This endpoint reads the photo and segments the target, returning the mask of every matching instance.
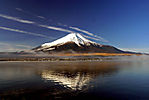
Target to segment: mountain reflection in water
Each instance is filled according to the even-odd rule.
[[[83,63],[79,62],[81,63],[66,63],[68,64],[64,66],[60,66],[63,68],[58,67],[52,68],[54,69],[49,69],[43,70],[41,74],[42,78],[46,80],[50,80],[54,81],[54,82],[62,85],[67,88],[69,88],[73,90],[82,90],[83,88],[83,87],[87,86],[89,82],[98,76],[106,74],[107,76],[107,74],[111,74],[116,71],[117,71],[116,63],[112,64],[113,63],[108,64],[104,63],[96,64],[93,65],[93,64],[86,63],[88,62]]]
[[[149,70],[148,64],[149,66],[148,60],[142,60],[142,57],[141,60],[133,60],[128,61],[127,59],[123,60],[99,61],[89,61],[55,62],[0,62],[0,100],[12,100],[10,99],[19,100],[35,100],[39,99],[42,100],[65,99],[80,99],[88,98],[95,99],[100,100],[98,99],[131,100],[136,100],[139,98],[140,100],[149,99],[148,92],[149,94],[149,84],[148,86],[149,79],[148,69]]]

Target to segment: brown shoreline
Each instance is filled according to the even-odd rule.
[[[133,54],[129,53],[68,53],[64,54],[59,54],[59,56],[130,56],[134,55],[139,56],[143,54],[135,54],[131,53]]]

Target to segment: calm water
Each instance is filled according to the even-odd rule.
[[[39,99],[43,100],[56,99],[76,99],[80,98],[84,99],[85,98],[103,100],[107,99],[114,100],[149,100],[149,59],[141,57],[137,58],[125,57],[124,58],[120,58],[116,60],[104,61],[88,61],[80,62],[82,61],[72,62],[0,62],[0,99],[15,99],[22,100],[20,99],[27,100],[35,100]]]

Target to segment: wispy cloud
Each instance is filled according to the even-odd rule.
[[[87,38],[94,39],[92,40],[97,40],[98,41],[100,39],[92,37],[82,34],[81,35]]]
[[[73,32],[73,31],[61,28],[57,27],[50,26],[46,25],[43,25],[37,24],[38,26],[46,28],[55,30],[60,31],[66,32],[70,33]]]
[[[22,23],[35,25],[39,27],[41,27],[54,30],[59,31],[71,33],[69,32],[73,32],[73,31],[61,28],[52,26],[45,25],[39,24],[35,22],[27,20],[25,20],[14,17],[1,14],[0,13],[0,17],[4,18],[15,21]]]
[[[16,10],[20,11],[24,11],[20,8],[16,8]]]
[[[15,8],[16,10],[25,14],[38,18],[45,20],[45,21],[50,22],[54,20],[50,19],[49,19],[45,17],[37,15],[37,14],[29,12],[29,11],[24,10],[20,8]],[[68,27],[68,25],[63,24],[59,22],[58,22],[54,24],[61,26]]]
[[[41,16],[37,16],[38,18],[45,19],[45,17]]]
[[[93,34],[94,33],[91,33],[85,30],[83,30],[77,27],[74,27],[70,26],[69,28],[74,30],[79,31],[83,33],[87,33],[85,34],[98,38],[98,40],[102,41],[103,42],[108,42],[108,41],[101,37]]]
[[[34,22],[27,20],[20,19],[16,17],[9,16],[1,14],[0,13],[0,17],[1,17],[11,20],[23,23],[30,24],[34,24]]]
[[[30,20],[26,20],[15,17],[10,16],[2,14],[0,14],[0,17],[11,20],[16,21],[21,23],[34,25],[42,28],[45,28],[53,30],[65,32],[70,33],[77,31],[81,32],[81,34],[82,32],[84,36],[91,39],[104,42],[108,42],[108,41],[101,37],[93,34],[93,33],[87,31],[76,27],[71,27],[73,26],[68,27],[67,25],[63,25],[62,23],[57,23],[60,25],[62,25],[71,29],[76,30],[74,31],[58,27],[46,25],[43,25]],[[2,29],[12,31],[23,33],[42,37],[47,37],[47,36],[40,34],[29,32],[19,30],[15,29],[13,29],[5,27],[0,27]],[[19,8],[15,8],[18,9],[16,10],[23,11],[23,10]],[[42,18],[42,16],[35,16],[38,17]],[[84,33],[86,34],[88,35],[84,35]]]
[[[27,34],[40,37],[48,38],[52,38],[53,40],[53,37],[51,37],[41,34],[29,32],[21,30],[9,28],[7,27],[1,27],[0,25],[0,29],[6,30],[9,31],[16,32],[20,33]]]
[[[5,52],[5,51],[9,52],[22,51],[30,51],[32,48],[33,47],[29,45],[19,44],[14,44],[10,43],[0,42],[0,48],[1,46],[0,51],[1,52]]]
[[[0,45],[4,45],[8,46],[9,44],[8,43],[0,42]]]
[[[16,10],[24,13],[32,16],[37,17],[41,19],[47,19],[45,17],[34,14],[24,10],[20,8],[16,8]]]
[[[99,36],[95,35],[94,34],[82,29],[78,28],[79,27],[74,27],[70,26],[70,27],[67,25],[63,24],[59,22],[55,24],[58,24],[56,25],[62,26],[75,30],[86,34],[90,36],[85,36],[88,38],[95,40],[105,42],[109,42],[103,38]],[[51,26],[43,25],[39,25],[37,26],[44,27],[49,29],[53,29],[59,31],[70,32],[68,33],[73,32],[75,31],[60,28]],[[16,10],[17,10],[30,15],[36,17],[43,19],[48,20],[48,19],[42,16],[39,16],[35,14],[31,13],[20,8],[16,8]],[[90,37],[91,36],[93,37]]]
[[[93,36],[95,35],[89,32],[76,27],[72,27],[70,26],[69,28],[82,32],[92,36]]]
[[[121,50],[134,52],[138,52],[145,53],[149,53],[149,48],[120,48]]]
[[[16,44],[17,47],[21,47],[29,49],[33,48],[32,47],[32,46],[20,44]]]

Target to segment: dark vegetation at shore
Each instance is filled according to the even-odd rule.
[[[97,57],[71,57],[73,58],[69,57],[44,57],[46,58],[42,57],[29,57],[25,58],[24,57],[20,58],[0,58],[0,61],[86,61],[95,60],[99,61],[104,60],[111,60],[111,58]]]

